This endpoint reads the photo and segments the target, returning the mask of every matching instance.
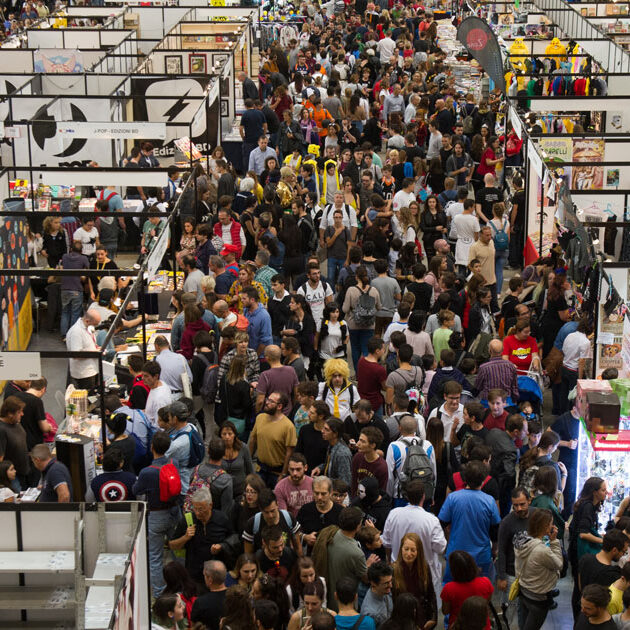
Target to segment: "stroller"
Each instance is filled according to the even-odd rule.
[[[531,403],[533,411],[539,415],[541,414],[544,386],[543,375],[539,372],[530,368],[528,371],[518,371],[517,381],[519,392],[519,402],[527,401]]]

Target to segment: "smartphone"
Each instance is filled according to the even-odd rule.
[[[193,517],[192,513],[188,512],[185,513],[185,518],[187,526],[189,527],[193,526]]]

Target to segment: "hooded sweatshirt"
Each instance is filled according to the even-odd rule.
[[[523,595],[530,599],[539,601],[546,600],[548,592],[554,589],[559,578],[563,563],[561,544],[558,539],[547,542],[537,538],[533,538],[525,532],[520,532],[514,536],[515,560],[516,574],[519,578],[520,589]]]
[[[187,324],[182,335],[180,347],[180,352],[184,355],[187,360],[191,360],[193,358],[195,347],[193,341],[194,336],[197,332],[204,331],[209,332],[212,328],[201,318],[188,324]]]

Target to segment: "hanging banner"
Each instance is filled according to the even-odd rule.
[[[575,166],[572,170],[572,183],[571,188],[575,190],[598,190],[603,188],[604,184],[604,167],[595,165],[604,161],[605,145],[604,139],[577,139],[573,141],[573,153],[572,160],[575,162],[584,162],[589,164],[585,166]]]
[[[514,131],[520,140],[524,139],[523,138],[522,129],[522,124],[518,114],[514,108],[510,106],[510,121],[514,130]]]
[[[457,38],[466,48],[471,56],[476,59],[498,88],[505,94],[506,90],[503,68],[503,57],[496,36],[487,22],[475,16],[470,16],[463,20],[457,29]]]
[[[538,176],[541,180],[543,176],[543,164],[541,159],[534,145],[531,140],[528,140],[528,150],[527,154],[528,158],[531,163],[534,170]]]
[[[540,138],[539,143],[540,150],[548,155],[546,158],[548,168],[554,170],[556,174],[560,174],[570,179],[571,177],[571,167],[563,167],[564,162],[571,162],[573,153],[573,142],[571,138]],[[560,168],[560,173],[557,172]]]
[[[135,140],[154,139],[164,139],[166,136],[166,123],[118,122],[64,122],[57,124],[57,135],[64,137],[69,137],[86,139],[90,138],[105,139],[118,139],[118,138]]]
[[[0,352],[0,381],[12,380],[16,379],[21,380],[28,380],[40,378],[42,374],[40,353],[36,352]]]

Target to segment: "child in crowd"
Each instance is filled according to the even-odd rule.
[[[293,419],[294,421],[296,432],[299,436],[300,429],[309,422],[308,412],[318,394],[318,383],[314,381],[305,381],[297,385],[297,401],[299,405],[295,411]]]
[[[402,242],[400,238],[394,238],[391,242],[390,250],[388,257],[388,272],[391,277],[396,277],[396,267],[402,246]]]
[[[372,555],[378,556],[379,560],[386,561],[386,554],[381,537],[381,531],[370,525],[363,525],[359,530],[357,534],[357,539],[361,545],[362,550],[367,560]]]
[[[467,283],[475,274],[481,274],[481,262],[476,258],[469,261],[468,267],[469,273],[466,279]]]
[[[446,309],[439,311],[438,320],[440,327],[433,332],[432,340],[435,356],[441,356],[441,351],[449,349],[448,341],[453,331],[453,328],[455,324],[455,315],[451,310]]]
[[[519,405],[519,412],[524,418],[527,422],[535,422],[540,423],[541,420],[539,415],[535,413],[531,401],[522,401]]]
[[[333,479],[332,484],[332,500],[337,504],[343,507],[349,506],[349,499],[348,495],[350,490],[350,485],[345,481],[341,479]]]
[[[425,372],[425,379],[422,388],[422,392],[426,399],[428,394],[429,388],[434,375],[435,375],[437,368],[437,363],[434,355],[426,354],[422,356],[422,366]]]

